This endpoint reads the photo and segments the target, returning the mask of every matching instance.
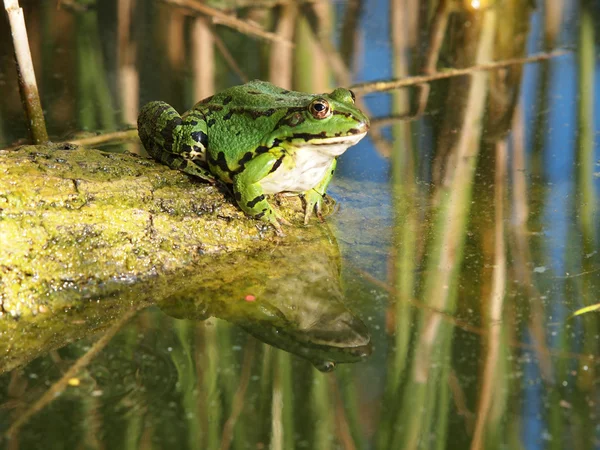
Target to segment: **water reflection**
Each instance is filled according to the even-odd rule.
[[[247,260],[244,256],[226,257],[213,262],[214,268],[211,272],[212,283],[185,288],[186,294],[178,293],[158,302],[161,309],[171,316],[182,319],[204,319],[214,316],[236,324],[260,340],[309,360],[321,371],[331,371],[337,363],[361,361],[371,353],[370,336],[366,325],[345,306],[343,293],[340,284],[340,263],[338,245],[326,227],[321,225],[320,232],[285,241],[270,251],[251,255]]]

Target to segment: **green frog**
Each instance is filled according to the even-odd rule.
[[[311,94],[286,90],[267,82],[256,80],[243,85],[232,87],[199,102],[189,111],[180,116],[172,106],[160,101],[150,102],[143,107],[138,118],[138,132],[143,145],[152,157],[170,167],[213,183],[219,180],[231,185],[236,202],[247,215],[271,224],[278,234],[282,234],[281,224],[288,224],[278,211],[269,201],[270,194],[291,193],[300,195],[304,202],[306,224],[314,211],[320,219],[323,200],[335,170],[338,156],[365,136],[369,127],[369,120],[355,105],[355,97],[352,91],[340,87],[327,94]]]

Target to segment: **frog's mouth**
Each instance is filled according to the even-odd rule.
[[[358,143],[367,134],[366,131],[362,133],[343,136],[320,138],[311,139],[311,140],[301,145],[302,148],[307,149],[309,148],[318,152],[321,153],[333,156],[338,156],[345,152],[349,147]]]

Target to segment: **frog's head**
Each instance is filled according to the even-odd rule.
[[[344,88],[337,88],[333,92],[326,94],[307,96],[307,101],[301,106],[289,108],[288,113],[280,119],[274,131],[269,137],[272,145],[279,144],[284,146],[303,147],[309,147],[334,156],[340,155],[349,147],[360,141],[367,133],[369,126],[369,118],[356,107],[354,92]]]

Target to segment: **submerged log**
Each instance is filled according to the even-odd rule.
[[[296,196],[279,200],[285,202],[282,214],[300,226],[286,227],[287,237],[277,237],[271,228],[245,216],[234,204],[226,188],[207,185],[145,158],[127,154],[107,153],[75,147],[30,146],[0,153],[0,374],[22,365],[45,352],[106,329],[120,317],[155,304],[174,317],[201,320],[215,316],[237,324],[260,339],[310,360],[321,370],[331,370],[337,362],[353,362],[365,358],[371,352],[369,333],[363,322],[345,307],[340,282],[340,255],[336,240],[325,224],[302,225],[301,203]]]

